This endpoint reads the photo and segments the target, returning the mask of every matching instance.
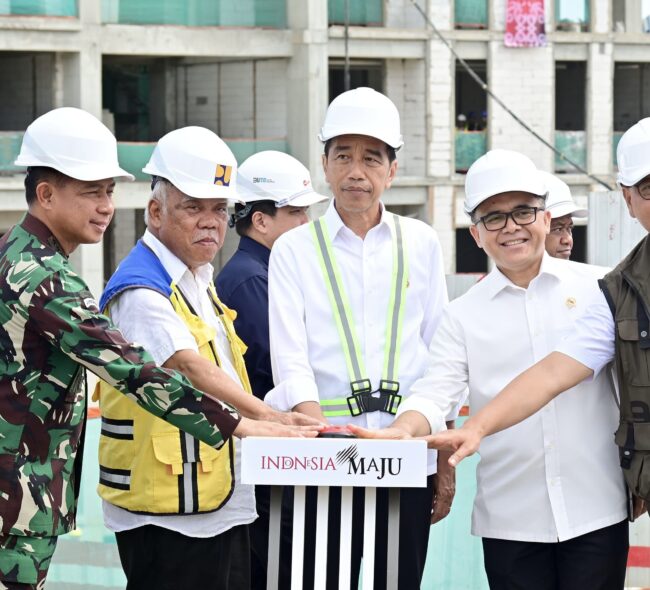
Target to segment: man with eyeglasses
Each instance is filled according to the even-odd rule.
[[[547,172],[541,172],[548,190],[546,208],[551,214],[551,220],[550,231],[546,238],[546,252],[553,257],[568,260],[571,255],[573,247],[573,238],[574,218],[586,218],[589,212],[585,209],[578,207],[572,198],[569,186],[563,181],[554,175]]]
[[[628,541],[626,496],[612,433],[616,429],[617,408],[607,376],[599,373],[592,381],[578,385],[534,416],[483,441],[477,473],[477,488],[472,521],[472,533],[483,538],[484,563],[491,590],[555,590],[566,589],[615,590],[624,586]],[[482,409],[517,374],[552,351],[574,329],[574,325],[598,290],[599,268],[553,258],[545,252],[545,241],[552,215],[545,209],[546,185],[530,158],[508,150],[492,150],[477,160],[466,174],[465,210],[472,220],[470,231],[476,242],[496,263],[493,271],[464,295],[449,304],[430,346],[431,361],[425,375],[414,383],[392,426],[379,433],[353,428],[361,436],[402,438],[444,431],[444,416],[468,393],[472,415]]]

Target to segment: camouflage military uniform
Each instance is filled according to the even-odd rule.
[[[212,400],[195,390],[182,375],[159,368],[142,348],[128,343],[107,317],[101,315],[83,280],[72,271],[55,238],[44,224],[29,214],[0,241],[0,581],[37,582],[26,570],[24,579],[6,547],[10,544],[27,546],[28,558],[34,557],[34,546],[12,536],[41,538],[55,537],[74,528],[82,453],[77,453],[82,441],[86,402],[83,381],[84,367],[121,391],[145,409],[218,449],[231,435],[239,420],[238,414],[228,406]],[[49,560],[40,560],[47,570]]]

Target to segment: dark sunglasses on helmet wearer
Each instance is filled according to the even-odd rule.
[[[478,219],[476,225],[482,222],[487,231],[498,231],[506,227],[509,218],[511,218],[516,225],[522,226],[531,224],[535,222],[538,211],[544,211],[545,207],[519,207],[509,212],[500,212],[490,213]]]

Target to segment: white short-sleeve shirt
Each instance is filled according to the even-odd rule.
[[[196,342],[183,322],[174,311],[170,301],[161,294],[151,289],[138,288],[128,290],[120,294],[111,305],[111,317],[127,339],[138,343],[151,353],[156,363],[162,365],[176,352],[182,350],[193,350],[198,353]],[[257,516],[255,507],[254,486],[241,484],[241,460],[240,445],[235,445],[235,488],[229,501],[218,511],[206,513],[185,515],[157,515],[135,514],[103,500],[104,521],[108,529],[117,532],[151,524],[175,531],[190,537],[213,537],[237,526],[253,522]],[[147,230],[142,239],[154,252],[170,276],[198,314],[217,330],[216,346],[223,370],[236,382],[240,384],[225,330],[215,311],[207,292],[208,287],[213,275],[213,268],[209,263],[198,269],[196,275],[152,234]]]
[[[537,413],[517,425],[482,440],[477,476],[477,489],[472,520],[472,533],[482,537],[533,542],[563,541],[620,522],[627,517],[626,496],[614,436],[618,422],[618,410],[607,375],[603,371],[593,379],[564,392]],[[468,385],[470,412],[476,412],[486,405],[515,377],[554,350],[576,331],[586,308],[592,314],[591,303],[599,293],[597,282],[605,269],[552,258],[545,255],[538,275],[526,289],[515,286],[497,269],[459,298],[450,303],[431,345],[431,360],[425,376],[414,384],[400,411],[415,410],[426,416],[435,432],[442,418],[463,396]]]

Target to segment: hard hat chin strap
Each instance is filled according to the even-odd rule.
[[[228,222],[228,226],[231,228],[235,227],[236,223],[249,215],[253,207],[254,203],[248,203],[239,211],[232,214],[231,215]]]

